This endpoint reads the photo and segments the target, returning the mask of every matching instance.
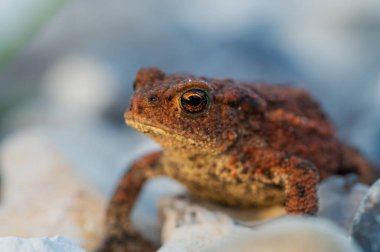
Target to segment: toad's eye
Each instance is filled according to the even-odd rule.
[[[191,89],[182,94],[180,101],[181,105],[181,106],[187,113],[196,114],[203,112],[208,107],[209,99],[208,94],[204,91],[200,89]]]

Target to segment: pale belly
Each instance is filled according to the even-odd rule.
[[[247,207],[268,206],[281,204],[285,202],[285,195],[283,189],[276,186],[273,186],[257,182],[254,182],[248,185],[242,184],[223,184],[212,182],[204,183],[200,183],[192,181],[179,181],[185,185],[190,192],[197,197],[230,206]]]
[[[279,205],[285,203],[285,195],[284,190],[281,186],[265,184],[258,181],[238,176],[234,177],[226,176],[219,172],[215,172],[216,167],[213,170],[205,168],[204,164],[199,166],[173,165],[173,162],[172,165],[166,166],[165,173],[187,187],[188,190],[196,197],[231,206],[245,207],[264,206]]]

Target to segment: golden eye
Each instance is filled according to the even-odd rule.
[[[183,93],[181,97],[180,102],[182,109],[186,111],[187,113],[196,114],[203,112],[207,107],[209,102],[209,98],[207,93],[204,91],[200,89],[191,89]]]

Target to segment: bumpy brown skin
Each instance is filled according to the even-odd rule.
[[[154,247],[144,240],[134,231],[129,218],[133,206],[144,182],[151,177],[163,175],[172,177],[182,183],[196,196],[227,205],[242,207],[284,204],[287,212],[291,214],[315,214],[318,208],[316,186],[319,181],[332,174],[358,173],[362,182],[371,184],[378,176],[377,170],[372,166],[355,150],[341,143],[336,137],[333,127],[310,95],[302,89],[286,86],[238,83],[231,80],[221,80],[189,75],[168,75],[155,68],[145,68],[138,72],[135,84],[135,92],[129,109],[125,115],[127,124],[148,135],[163,147],[163,151],[151,154],[134,163],[122,179],[110,203],[107,219],[107,237],[99,251],[153,251]],[[198,113],[187,113],[181,103],[181,96],[187,91],[196,89],[204,91],[208,96],[207,105]]]

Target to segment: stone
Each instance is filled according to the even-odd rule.
[[[144,153],[149,152],[157,146],[147,140],[138,142],[133,135],[107,132],[106,128],[94,127],[52,127],[37,125],[15,132],[2,141],[0,147],[1,187],[0,214],[0,236],[17,236],[28,237],[62,235],[76,241],[83,246],[86,250],[91,251],[99,244],[103,236],[105,212],[109,199],[121,176],[131,162]],[[132,218],[137,229],[149,239],[158,242],[159,238],[160,228],[157,223],[156,212],[156,203],[161,196],[174,195],[184,191],[183,187],[169,179],[155,179],[146,185],[136,205]]]
[[[2,197],[0,207],[0,236],[19,236],[24,237],[53,236],[57,234],[70,238],[80,244],[87,250],[93,250],[102,237],[102,229],[104,220],[106,201],[103,195],[90,183],[83,178],[78,171],[73,168],[51,139],[40,129],[35,128],[23,131],[9,137],[1,144],[2,190]]]
[[[0,238],[0,251],[13,252],[21,252],[19,251],[26,252],[86,252],[72,241],[63,237],[59,236],[55,236],[51,237],[29,238],[25,239],[17,237],[4,237]]]
[[[348,232],[350,230],[354,216],[360,203],[367,192],[369,188],[368,186],[358,182],[358,176],[351,174],[353,175],[341,176],[331,176],[320,183],[318,187],[319,203],[319,207],[318,216],[329,219],[331,221]]]
[[[250,218],[251,222],[241,222],[231,218],[231,209],[211,205],[185,196],[174,198],[164,198],[160,200],[159,211],[163,223],[162,232],[162,241],[163,245],[158,252],[213,251],[285,251],[299,252],[303,251],[318,252],[357,252],[362,251],[355,245],[350,243],[349,237],[339,228],[327,220],[320,218],[292,217],[278,217],[283,211],[279,208],[248,210],[251,214],[249,218],[247,213],[242,214],[246,220]]]
[[[352,237],[360,244],[364,251],[369,252],[376,252],[380,251],[380,180],[379,180],[371,186],[368,192],[365,196],[359,207],[352,224]]]
[[[88,121],[92,121],[102,115],[106,109],[110,107],[120,91],[119,92],[120,83],[116,80],[115,75],[111,69],[106,65],[88,56],[74,54],[64,57],[51,66],[44,77],[42,93],[49,104],[51,104],[50,108],[50,116],[62,119],[62,117],[69,117],[69,119],[75,119],[76,124]]]
[[[262,251],[302,252],[306,251],[311,252],[358,252],[363,250],[350,242],[349,237],[333,224],[325,220],[317,218],[288,217],[286,218],[274,221],[257,228],[252,233],[239,235],[240,236],[227,237],[223,240],[205,247],[201,252],[224,252],[237,251],[241,252]]]

